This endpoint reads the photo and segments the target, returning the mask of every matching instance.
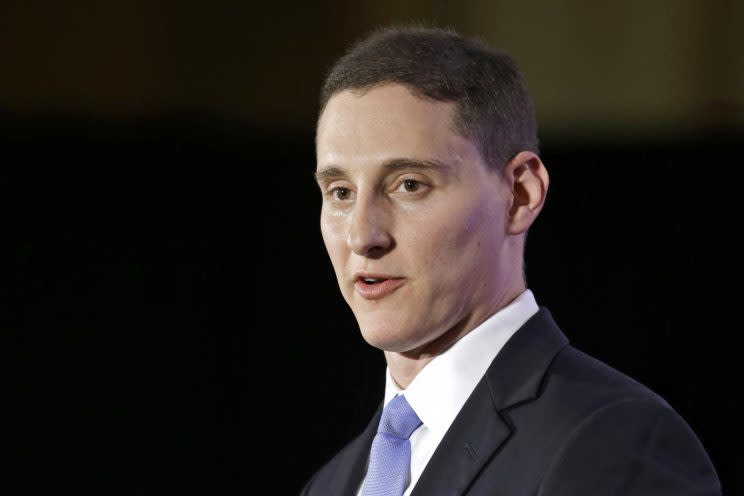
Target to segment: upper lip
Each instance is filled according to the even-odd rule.
[[[359,271],[354,273],[353,280],[355,282],[366,279],[374,279],[378,280],[385,279],[400,279],[401,277],[393,275],[380,273],[372,273],[363,271]]]

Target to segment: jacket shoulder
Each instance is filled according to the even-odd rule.
[[[616,491],[620,494],[689,494],[720,495],[720,484],[712,464],[697,436],[681,416],[659,395],[641,383],[604,363],[568,345],[556,357],[544,379],[543,399],[553,404],[558,426],[565,418],[564,428],[556,442],[539,495],[569,495],[598,494]]]

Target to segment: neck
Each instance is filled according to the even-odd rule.
[[[406,389],[422,369],[437,356],[447,350],[461,338],[466,335],[490,317],[509,304],[525,290],[527,286],[523,283],[511,291],[507,292],[484,312],[477,316],[471,314],[433,340],[409,351],[399,352],[385,351],[385,356],[392,378],[400,389]]]

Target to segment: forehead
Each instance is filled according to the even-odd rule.
[[[474,145],[456,131],[454,124],[456,108],[455,103],[430,100],[416,96],[407,87],[396,84],[391,84],[372,88],[363,92],[345,90],[334,95],[328,102],[318,122],[316,145],[318,169],[327,164],[352,166],[369,162],[380,163],[393,158],[426,158],[443,160],[472,153]]]

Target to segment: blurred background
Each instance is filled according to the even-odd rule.
[[[744,2],[732,0],[511,2],[379,1],[295,3],[124,1],[27,2],[0,0],[0,183],[9,201],[5,231],[10,251],[6,271],[11,366],[7,375],[12,475],[23,484],[14,494],[250,494],[296,494],[314,470],[366,425],[382,396],[384,364],[382,354],[365,344],[337,289],[318,229],[320,197],[312,177],[317,96],[324,74],[350,43],[379,25],[416,21],[455,29],[513,53],[534,95],[541,131],[542,155],[553,180],[547,206],[531,232],[526,254],[528,281],[540,304],[548,306],[573,344],[639,380],[665,397],[696,431],[715,464],[727,495],[743,491],[735,471],[742,466],[737,347],[740,249],[737,244],[739,167],[744,160]]]

